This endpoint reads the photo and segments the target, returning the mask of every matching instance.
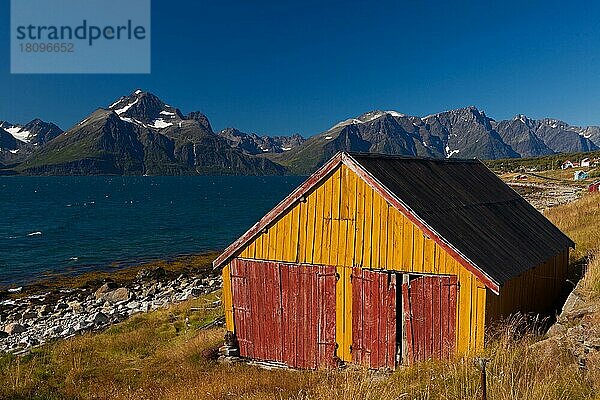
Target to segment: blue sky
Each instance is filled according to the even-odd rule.
[[[508,1],[501,2],[391,1],[374,2],[268,1],[176,1],[154,0],[152,6],[152,73],[148,75],[11,75],[9,71],[9,0],[0,0],[0,119],[22,123],[36,117],[56,122],[65,130],[99,106],[106,106],[122,95],[139,88],[153,92],[170,104],[181,108],[184,113],[199,110],[207,115],[216,130],[232,125],[243,131],[274,135],[298,133],[307,136],[320,132],[337,121],[374,109],[393,109],[407,114],[422,115],[474,104],[496,119],[510,118],[518,112],[534,117],[555,117],[574,124],[600,125],[600,6],[572,1],[567,3]]]

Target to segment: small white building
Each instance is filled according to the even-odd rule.
[[[561,166],[561,169],[565,170],[566,169],[572,168],[574,167],[573,163],[569,160],[567,160],[563,162]]]
[[[580,166],[583,167],[590,167],[590,159],[586,157],[587,158],[583,158],[580,162]]]

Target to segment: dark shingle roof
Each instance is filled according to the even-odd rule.
[[[502,284],[545,261],[574,244],[571,240],[532,206],[478,160],[443,160],[367,154],[349,154],[352,158],[398,198],[431,228],[496,282]]]

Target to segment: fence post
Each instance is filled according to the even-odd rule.
[[[481,376],[482,400],[487,400],[487,384],[486,369],[486,365],[489,360],[490,359],[482,358],[476,358],[475,360],[481,371]]]

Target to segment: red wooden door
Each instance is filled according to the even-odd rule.
[[[396,274],[392,273],[372,271],[354,267],[352,274],[352,356],[353,362],[372,368],[395,368],[396,348]]]
[[[240,353],[243,357],[281,362],[293,367],[304,368],[316,368],[326,366],[335,366],[335,267],[287,264],[272,262],[234,259],[231,265],[234,321],[236,334],[240,347]]]
[[[284,356],[283,362],[290,366],[302,368],[335,367],[335,306],[335,288],[336,284],[335,267],[303,265],[281,264],[281,282],[283,305],[283,322]]]
[[[405,318],[405,328],[408,362],[411,364],[417,361],[422,361],[430,359],[447,359],[453,356],[455,347],[457,291],[457,276],[422,276],[402,285],[402,299]]]
[[[234,259],[231,264],[233,311],[236,334],[240,348],[240,354],[244,357],[259,359],[280,361],[282,359],[281,348],[282,336],[281,332],[282,322],[280,286],[278,267],[276,263],[263,263],[258,267],[245,260]]]

